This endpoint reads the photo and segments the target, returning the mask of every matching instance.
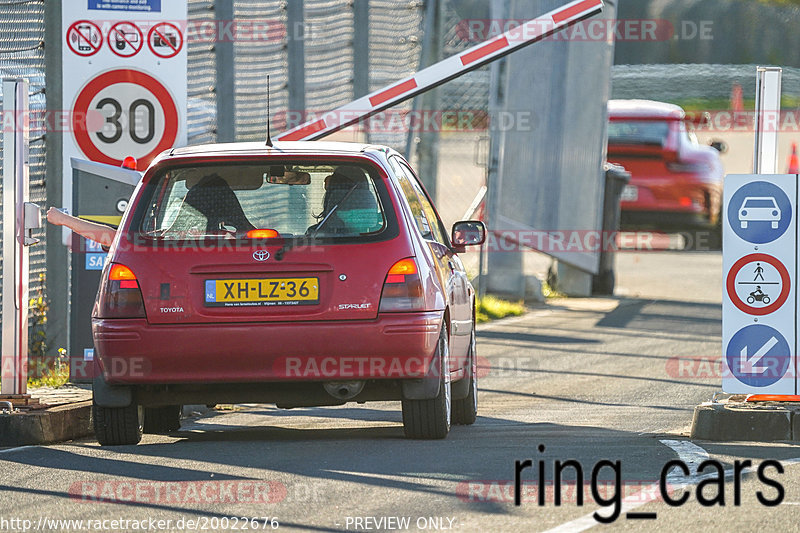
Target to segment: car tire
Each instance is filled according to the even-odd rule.
[[[477,355],[475,333],[473,329],[470,340],[469,357],[470,361],[468,378],[469,380],[469,393],[465,398],[453,401],[452,406],[452,423],[456,425],[471,425],[476,421],[477,415]]]
[[[145,408],[144,413],[144,417],[143,432],[150,434],[167,434],[180,428],[181,405],[170,405],[161,407]]]
[[[451,421],[452,397],[449,368],[449,350],[448,335],[444,325],[438,343],[439,377],[440,382],[439,391],[435,398],[427,400],[402,400],[402,412],[404,431],[406,437],[414,439],[442,439],[446,437],[450,429]]]
[[[140,442],[143,430],[143,408],[135,403],[126,407],[118,408],[105,407],[94,405],[92,409],[94,431],[100,446],[136,445]]]

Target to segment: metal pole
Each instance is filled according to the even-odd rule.
[[[287,3],[287,22],[289,32],[287,46],[288,80],[288,90],[289,116],[299,112],[302,116],[301,122],[305,120],[306,103],[305,94],[305,60],[304,41],[305,37],[304,14],[304,0],[292,0]]]
[[[777,174],[778,130],[780,121],[782,68],[777,67],[757,67],[756,105],[756,130],[754,160],[754,174]]]
[[[426,131],[423,125],[423,130],[419,132],[420,143],[417,149],[418,156],[417,165],[419,176],[431,197],[435,200],[437,196],[437,185],[439,145],[440,136],[435,127],[430,131]],[[433,28],[428,56],[426,60],[427,65],[434,64],[442,59],[444,15],[444,3],[440,0],[429,0],[432,6],[429,11],[433,18]],[[435,88],[418,97],[421,101],[421,110],[423,114],[437,111],[440,106],[439,90]],[[424,125],[425,120],[418,121]]]
[[[63,232],[61,227],[49,224],[46,228],[46,293],[49,306],[46,330],[49,356],[56,356],[58,348],[69,346],[69,263],[69,251],[62,241]],[[62,16],[62,2],[58,0],[45,0],[45,70],[47,87],[45,93],[47,110],[62,109],[62,49],[63,39],[61,30]],[[46,130],[45,143],[45,163],[46,203],[50,206],[63,206],[63,165],[62,144],[63,134],[54,123]]]
[[[0,386],[4,395],[24,395],[27,391],[28,319],[28,256],[25,244],[24,218],[25,204],[29,196],[28,185],[29,157],[28,147],[29,117],[28,94],[29,86],[27,81],[20,79],[3,79],[3,111],[6,123],[13,123],[13,129],[4,128],[3,139],[3,259],[2,276],[3,290],[2,313],[2,379]]]
[[[353,55],[354,69],[353,80],[354,98],[359,98],[369,93],[369,26],[370,22],[369,11],[369,0],[353,0],[353,7],[354,36],[353,41]]]
[[[429,66],[436,61],[431,61],[431,55],[430,51],[435,37],[435,25],[437,2],[436,0],[426,0],[423,24],[423,38],[419,61],[419,69],[424,68]],[[409,127],[407,134],[405,153],[405,157],[410,163],[414,155],[416,144],[416,133],[413,127]],[[422,104],[422,98],[418,96],[413,99],[412,108],[412,114],[416,116]]]
[[[497,236],[492,233],[495,228],[495,214],[497,213],[502,179],[502,174],[500,166],[503,159],[506,133],[504,128],[492,129],[498,120],[501,112],[505,109],[505,95],[507,60],[502,59],[491,64],[490,79],[489,112],[490,120],[490,142],[486,178],[487,194],[485,202],[485,222],[488,230],[487,241],[481,248],[480,262],[479,294],[482,298],[486,294],[489,282],[489,267],[491,250],[485,250],[493,241],[497,243]],[[492,0],[490,13],[493,20],[503,20],[508,14],[508,0]]]
[[[236,137],[235,104],[235,59],[234,44],[233,40],[218,39],[215,44],[216,78],[217,136],[217,142],[234,142]],[[234,2],[230,0],[216,0],[214,4],[215,17],[219,23],[234,21]]]

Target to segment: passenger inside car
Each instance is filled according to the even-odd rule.
[[[382,216],[374,193],[370,188],[368,179],[362,170],[349,166],[339,166],[332,175],[325,177],[325,185],[326,191],[323,202],[323,210],[319,223],[309,228],[308,233],[312,234],[349,235],[358,235],[379,230],[382,226]]]

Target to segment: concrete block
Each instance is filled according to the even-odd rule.
[[[93,432],[91,424],[91,401],[86,401],[58,406],[45,409],[6,415],[0,415],[0,446],[15,446],[45,444],[65,441],[90,436]]]
[[[525,301],[530,302],[543,303],[545,299],[543,291],[542,281],[536,276],[529,275],[525,277]]]
[[[557,262],[557,290],[569,296],[576,297],[590,297],[592,294],[592,286],[593,276],[590,274],[570,266],[562,262]]]
[[[691,431],[691,439],[718,441],[755,441],[759,442],[782,441],[788,441],[793,439],[793,417],[792,410],[779,406],[765,405],[733,404],[723,402],[701,404],[695,408]]]

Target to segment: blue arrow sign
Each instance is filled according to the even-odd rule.
[[[737,190],[732,196],[727,209],[728,220],[732,229],[739,237],[748,242],[756,244],[764,244],[776,240],[786,232],[792,219],[792,205],[787,196],[782,189],[771,183],[763,181],[754,181],[746,184]]]
[[[776,330],[768,326],[759,324],[746,326],[734,334],[727,346],[725,353],[728,367],[735,378],[747,385],[754,387],[766,387],[777,382],[786,374],[791,362],[791,351],[786,339]]]

